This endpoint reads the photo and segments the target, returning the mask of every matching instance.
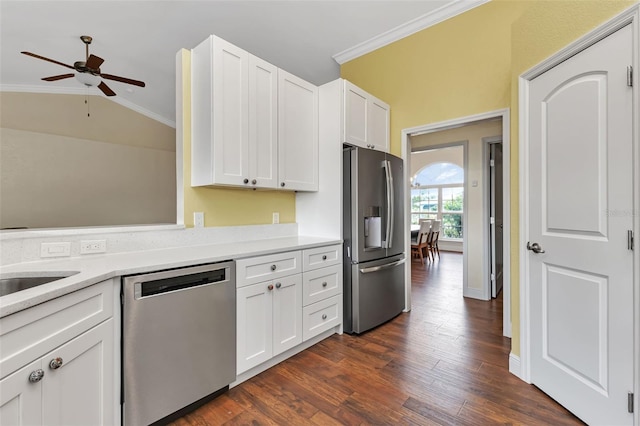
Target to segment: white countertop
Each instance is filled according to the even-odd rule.
[[[26,276],[61,276],[74,273],[73,275],[42,285],[0,297],[0,318],[80,289],[114,277],[157,270],[250,257],[279,252],[298,250],[333,244],[340,244],[341,240],[313,237],[298,236],[294,237],[277,238],[221,244],[198,245],[131,252],[124,252],[113,254],[85,255],[78,257],[15,264],[2,267],[2,278]]]

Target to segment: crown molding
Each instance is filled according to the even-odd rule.
[[[48,86],[0,84],[0,92],[14,92],[33,93],[56,94],[87,95],[91,95],[102,96],[102,92],[95,87],[80,87],[76,88]],[[145,116],[175,129],[176,123],[163,117],[158,114],[141,107],[123,98],[116,96],[114,97],[105,97],[105,99],[116,103],[124,107],[132,110]]]
[[[432,26],[491,1],[489,0],[454,0],[452,2],[383,33],[352,47],[334,55],[333,59],[340,65],[364,55],[401,39]]]

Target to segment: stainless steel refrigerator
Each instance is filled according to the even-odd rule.
[[[344,331],[348,333],[362,333],[391,319],[403,311],[405,304],[405,290],[404,215],[403,200],[404,188],[402,159],[382,152],[345,145],[343,152],[344,206],[343,234],[344,246]]]

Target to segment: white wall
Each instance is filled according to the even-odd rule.
[[[486,268],[485,262],[488,243],[484,237],[485,224],[488,220],[483,207],[483,190],[484,186],[483,165],[483,138],[501,136],[502,132],[502,123],[500,119],[496,119],[452,129],[410,137],[412,150],[457,142],[468,141],[468,166],[465,177],[468,183],[468,190],[465,196],[465,208],[467,212],[468,223],[465,223],[465,236],[467,240],[468,282],[468,287],[482,292],[484,275]]]

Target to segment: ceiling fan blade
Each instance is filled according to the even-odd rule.
[[[20,53],[30,56],[60,65],[71,69],[75,69],[73,66],[62,63],[58,61],[41,56],[30,52],[24,51]]]
[[[144,82],[131,79],[117,76],[108,74],[101,74],[102,78],[116,81],[129,84],[134,85],[141,87],[145,87],[145,83]]]
[[[104,82],[101,82],[97,87],[107,96],[114,96],[117,94],[111,90]]]
[[[59,75],[42,78],[42,80],[47,81],[55,81],[64,79],[69,78],[71,78],[75,76],[75,74],[62,74],[64,75]]]
[[[86,67],[92,70],[98,70],[100,66],[104,61],[104,59],[103,59],[92,54],[91,54],[87,60],[86,63]]]

